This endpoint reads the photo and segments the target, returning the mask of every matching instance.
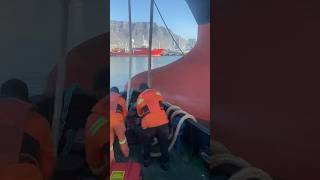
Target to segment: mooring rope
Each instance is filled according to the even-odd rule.
[[[184,55],[184,54],[179,45],[174,38],[172,34],[165,21],[158,7],[156,2],[155,1],[155,0],[154,1],[155,8],[156,6],[157,11],[159,14],[162,20],[162,21],[164,24],[166,28],[166,29],[175,43],[179,50],[181,51],[182,55]]]
[[[172,139],[168,148],[169,153],[170,152],[175,144],[179,134],[181,128],[184,123],[187,119],[190,119],[196,122],[198,122],[197,121],[194,116],[193,116],[186,112],[182,110],[181,109],[180,107],[176,106],[171,105],[166,111],[167,114],[174,109],[176,109],[175,110],[171,116],[170,115],[170,120],[173,120],[175,117],[176,116],[180,114],[184,114],[183,115],[179,121],[175,130],[173,134],[174,134]],[[161,153],[160,152],[156,153],[152,152],[151,151],[150,156],[155,157],[160,157],[161,155]],[[169,139],[171,139],[172,135],[172,133],[171,132],[168,138]],[[157,141],[155,141],[153,145],[155,145]],[[169,108],[172,107],[173,106],[173,108]]]

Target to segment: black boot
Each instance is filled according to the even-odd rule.
[[[160,163],[160,167],[165,171],[168,171],[169,169],[169,162],[168,161],[164,163]]]

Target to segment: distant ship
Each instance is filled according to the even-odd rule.
[[[140,47],[142,48],[133,48],[132,51],[133,51],[132,55],[135,56],[148,56],[149,52],[149,49],[145,47]],[[115,48],[111,50],[110,53],[111,56],[129,56],[130,53],[123,48]],[[161,55],[164,50],[163,48],[158,48],[156,49],[152,49],[151,54],[153,56],[161,56]]]
[[[149,50],[148,45],[143,35],[143,45],[141,47],[137,48],[132,48],[132,55],[135,56],[148,56],[149,54]],[[110,54],[112,56],[129,56],[130,54],[128,48],[127,49],[123,48],[113,48],[115,49],[111,49]],[[161,56],[164,51],[164,49],[162,48],[160,48],[160,41],[159,43],[159,47],[151,50],[151,55],[154,56]],[[133,45],[134,43],[134,38],[132,41]]]

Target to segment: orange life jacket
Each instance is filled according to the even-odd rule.
[[[28,117],[29,110],[33,107],[28,104],[15,99],[6,98],[0,100],[0,158],[0,163],[8,164],[17,163],[19,159],[19,153],[21,148],[23,137],[24,131],[23,126]]]
[[[168,119],[162,104],[163,100],[163,98],[159,92],[153,89],[147,89],[138,96],[136,109],[139,116],[142,117],[142,121],[141,125],[143,129],[155,127],[157,127],[168,123]]]
[[[127,110],[125,99],[118,93],[111,92],[110,95],[110,145],[113,149],[113,144],[116,136],[118,139],[120,144],[120,148],[123,154],[127,156],[129,152],[128,144],[127,146],[125,132],[126,132],[125,123],[125,119],[128,113]],[[114,160],[114,151],[110,151],[110,162]]]
[[[97,104],[92,108],[91,112],[92,112],[90,116],[88,117],[85,128],[85,140],[86,158],[87,162],[89,165],[91,169],[99,169],[104,165],[106,160],[109,156],[104,151],[104,146],[109,145],[109,137],[108,118],[109,100],[109,96],[105,96],[103,99],[99,100]]]
[[[0,161],[0,179],[35,179],[42,178],[40,171],[34,164],[19,164],[20,151],[22,144],[24,132],[24,125],[28,119],[30,114],[33,107],[32,105],[13,98],[0,98]]]
[[[121,95],[117,93],[111,92],[110,95],[110,128],[112,128],[116,125],[120,123],[124,123],[124,120],[127,115],[126,103],[123,97],[121,97]]]

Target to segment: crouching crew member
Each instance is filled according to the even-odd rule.
[[[108,157],[106,149],[109,143],[108,140],[109,131],[108,124],[109,122],[108,117],[109,97],[107,96],[102,99],[92,108],[91,113],[87,120],[85,128],[85,142],[86,160],[93,174],[101,176],[105,176],[107,172],[108,165],[108,161],[109,155]]]
[[[110,163],[115,160],[113,146],[116,136],[119,141],[120,148],[122,153],[125,157],[129,157],[129,148],[127,142],[127,140],[125,134],[126,130],[125,123],[125,117],[126,119],[128,113],[126,105],[125,99],[120,95],[119,90],[117,87],[113,87],[112,89],[111,87],[110,100]]]
[[[142,93],[138,96],[136,108],[138,114],[142,119],[141,123],[142,129],[142,140],[144,148],[144,166],[146,167],[151,164],[150,151],[152,141],[155,136],[158,140],[160,147],[161,154],[160,163],[162,169],[167,170],[169,169],[169,155],[168,151],[169,141],[168,139],[169,133],[168,119],[165,112],[162,102],[163,102],[163,98],[157,90],[149,88],[146,83],[142,83],[139,88],[139,91]]]

